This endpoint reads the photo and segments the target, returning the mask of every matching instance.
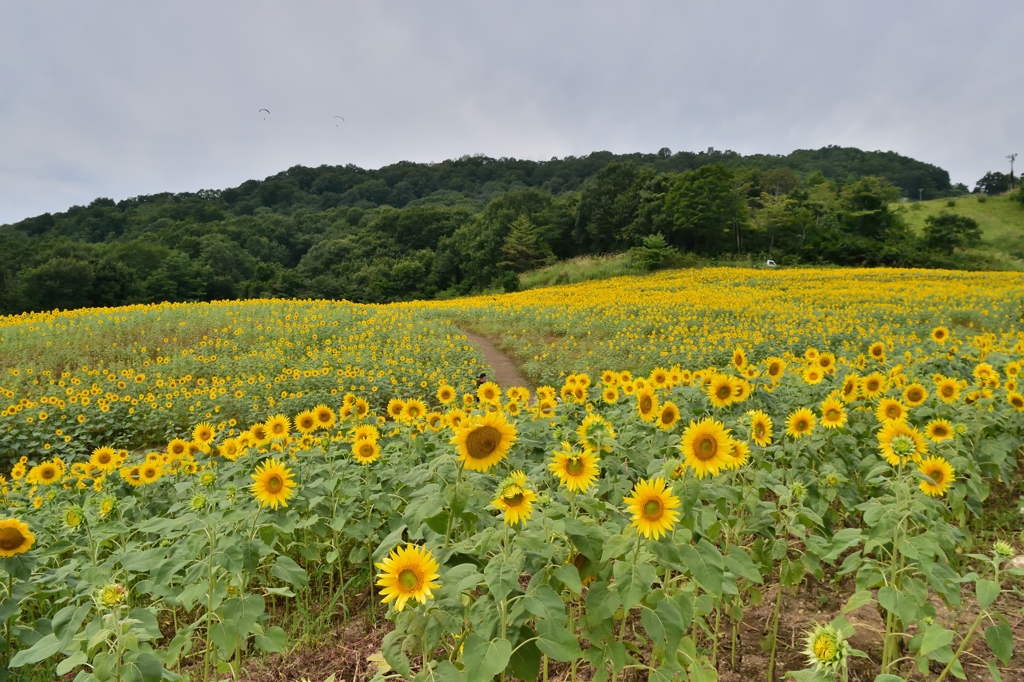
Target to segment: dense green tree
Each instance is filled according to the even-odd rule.
[[[555,260],[550,248],[530,218],[524,214],[513,222],[501,248],[503,260],[498,263],[499,267],[504,268],[517,272],[524,272],[550,263]]]
[[[720,253],[733,251],[732,243],[749,218],[745,202],[734,184],[735,173],[723,165],[711,165],[678,175],[666,199],[666,208],[673,216],[675,231],[670,240],[673,245],[700,253]]]
[[[925,220],[923,235],[924,242],[927,248],[948,255],[953,253],[954,249],[978,245],[981,241],[982,234],[978,224],[974,219],[951,212],[944,211],[936,215],[928,216]]]
[[[977,181],[974,192],[992,195],[996,195],[1001,194],[1011,189],[1011,179],[1009,175],[1000,172],[990,171]]]

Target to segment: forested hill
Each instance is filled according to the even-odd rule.
[[[251,180],[226,190],[142,196],[116,201],[99,197],[90,204],[0,227],[0,312],[145,302],[271,296],[339,297],[374,302],[466,293],[492,286],[512,287],[515,272],[579,254],[621,251],[640,244],[644,238],[660,233],[669,247],[708,256],[764,252],[797,260],[867,263],[904,262],[914,250],[901,248],[898,226],[885,211],[886,201],[924,191],[924,199],[955,193],[946,170],[891,152],[866,152],[851,148],[828,147],[778,156],[716,151],[617,155],[606,152],[541,162],[473,156],[431,164],[402,162],[371,171],[353,166],[295,167],[261,181]]]

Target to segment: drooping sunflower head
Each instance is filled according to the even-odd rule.
[[[632,517],[632,525],[637,528],[639,534],[647,538],[657,539],[673,529],[678,520],[680,502],[667,486],[663,478],[639,480],[630,493],[623,499]]]
[[[285,466],[282,461],[271,458],[258,465],[251,477],[254,481],[250,486],[250,491],[263,507],[270,507],[276,510],[279,506],[288,507],[287,502],[292,496],[296,487],[291,470]]]
[[[360,464],[365,465],[369,464],[377,460],[380,456],[380,450],[376,440],[364,439],[362,440],[356,440],[352,445],[353,458]]]
[[[436,395],[439,402],[446,405],[452,402],[456,396],[456,392],[454,388],[446,384],[442,384],[438,389]]]
[[[601,449],[611,451],[610,441],[616,438],[616,433],[611,423],[599,414],[591,413],[585,417],[583,421],[576,431],[579,442],[587,449],[596,450]]]
[[[423,604],[432,596],[432,591],[441,587],[437,581],[439,565],[428,550],[414,545],[406,545],[392,551],[382,562],[375,564],[381,572],[377,577],[377,584],[381,589],[383,603],[395,602],[395,611],[402,611],[411,598]]]
[[[658,400],[653,389],[648,387],[638,390],[635,395],[637,402],[637,411],[641,419],[646,422],[652,421],[655,417],[658,409]]]
[[[696,422],[691,421],[684,432],[679,446],[684,458],[684,463],[693,470],[698,478],[703,478],[708,475],[716,475],[729,464],[728,458],[731,438],[723,423],[709,417]]]
[[[28,551],[33,545],[35,541],[34,535],[26,523],[14,518],[0,519],[0,557],[6,558],[15,556]]]
[[[671,430],[680,419],[680,414],[679,409],[673,401],[665,401],[662,405],[656,420],[658,428],[665,430]]]
[[[570,443],[563,441],[560,449],[554,449],[552,460],[549,464],[549,469],[569,491],[585,492],[594,483],[600,474],[599,459],[595,452],[588,450],[581,452],[573,448]]]
[[[786,417],[786,434],[794,438],[800,438],[810,434],[813,430],[817,420],[813,412],[808,408],[799,408]]]
[[[759,447],[765,447],[771,443],[773,426],[772,420],[768,414],[761,410],[756,410],[749,413],[751,420],[750,437]]]
[[[888,398],[883,398],[879,403],[875,411],[875,415],[879,422],[884,422],[904,419],[907,415],[907,408],[902,402],[896,399]]]
[[[517,439],[515,426],[508,423],[499,411],[479,416],[456,430],[452,443],[458,446],[459,460],[467,470],[485,472],[504,458],[512,444]]]
[[[923,477],[919,485],[920,489],[929,496],[938,497],[944,495],[955,479],[955,470],[944,458],[933,456],[924,460],[919,466],[918,471]]]
[[[843,402],[839,398],[831,397],[821,403],[821,420],[824,427],[830,429],[838,428],[844,425],[847,421],[847,414]]]

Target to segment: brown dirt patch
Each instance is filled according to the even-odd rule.
[[[512,359],[506,355],[488,338],[480,334],[463,329],[468,341],[479,349],[492,370],[488,375],[488,379],[494,381],[503,388],[515,386],[532,387],[534,383],[527,380],[519,371]]]

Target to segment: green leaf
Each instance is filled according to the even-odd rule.
[[[234,623],[230,621],[213,623],[209,629],[211,639],[215,645],[224,651],[232,651],[235,647],[239,635]]]
[[[646,562],[638,563],[620,560],[614,563],[613,570],[615,581],[614,587],[620,598],[623,609],[628,610],[640,603],[641,599],[650,591],[651,585],[657,577],[654,566]]]
[[[565,606],[558,594],[549,585],[540,585],[522,598],[523,604],[527,611],[539,618],[559,618],[565,615]]]
[[[496,601],[501,601],[511,592],[519,587],[520,562],[515,560],[516,557],[505,558],[499,554],[490,560],[484,570],[484,578],[489,590]]]
[[[519,640],[522,642],[512,654],[508,666],[509,672],[515,677],[521,680],[536,680],[538,676],[541,662],[541,653],[535,641],[527,641],[536,636],[530,628],[522,626],[519,632]]]
[[[287,647],[287,636],[284,630],[278,626],[268,627],[262,635],[258,634],[254,637],[254,644],[261,650],[267,653],[276,653],[285,651]]]
[[[721,596],[724,571],[724,561],[717,548],[706,540],[702,538],[696,547],[689,545],[680,545],[679,550],[684,564],[697,582],[705,591],[714,596]]]
[[[468,680],[484,682],[491,679],[500,672],[504,671],[509,662],[512,649],[510,642],[506,639],[497,639],[488,642],[474,632],[466,638],[462,659],[465,673]]]
[[[308,577],[306,571],[288,556],[279,555],[271,571],[272,575],[300,590],[305,588],[308,584]]]
[[[560,623],[548,619],[536,621],[539,638],[537,642],[538,648],[551,659],[560,662],[569,662],[578,658],[582,657],[582,652],[574,635]]]
[[[133,659],[121,665],[121,679],[125,682],[159,682],[163,677],[164,669],[158,658],[154,654],[147,652],[141,652]]]
[[[411,668],[410,663],[403,650],[403,645],[406,639],[406,634],[399,630],[394,630],[383,637],[381,652],[388,665],[405,678],[412,678]]]
[[[666,630],[658,614],[654,611],[648,608],[644,608],[641,612],[641,620],[644,630],[652,641],[653,644],[659,647],[664,647],[666,640]]]
[[[226,601],[221,608],[225,619],[232,621],[238,634],[244,636],[251,632],[260,617],[265,611],[265,602],[263,596],[254,594],[241,598],[234,598]]]
[[[461,672],[449,661],[443,659],[437,666],[434,672],[434,677],[441,682],[463,682],[463,678]]]
[[[28,649],[20,651],[10,660],[9,666],[13,668],[40,662],[61,651],[65,645],[53,634],[49,634],[36,641],[34,645]]]
[[[565,564],[557,568],[554,572],[554,577],[564,584],[568,588],[577,595],[582,594],[582,585],[578,571],[574,565],[570,564]]]
[[[787,558],[784,558],[781,563],[780,570],[780,582],[787,587],[796,587],[801,581],[804,575],[805,567],[802,561],[798,562],[791,561]]]
[[[83,651],[77,651],[59,663],[56,669],[56,674],[59,676],[63,676],[74,670],[75,668],[88,662],[88,655]]]
[[[976,583],[975,587],[980,609],[984,609],[991,605],[999,595],[1000,591],[1000,585],[996,582],[989,580],[979,579]]]
[[[907,682],[901,677],[896,675],[888,674],[880,674],[874,678],[874,682]]]
[[[373,553],[373,561],[378,562],[382,561],[394,547],[400,543],[407,528],[406,524],[402,524],[384,538]]]
[[[602,564],[612,559],[616,559],[620,558],[630,549],[636,545],[635,541],[622,534],[617,534],[609,537],[604,546],[601,558]]]
[[[601,581],[591,585],[586,596],[585,605],[586,618],[591,627],[595,627],[602,622],[611,618],[622,603],[618,594],[607,582]]]
[[[937,624],[932,624],[925,630],[919,652],[921,656],[926,656],[932,652],[945,646],[951,644],[954,635],[953,631],[948,630]]]
[[[993,682],[1002,682],[1001,674],[998,667],[995,663],[991,661],[986,662],[990,675],[992,678]]]
[[[725,558],[725,565],[729,571],[737,576],[745,578],[754,583],[762,583],[763,579],[760,571],[746,552],[740,547],[734,545],[729,547],[729,551]]]
[[[92,610],[91,603],[79,606],[71,605],[63,608],[54,615],[51,625],[54,634],[62,643],[66,647],[78,632],[84,620]]]
[[[1013,652],[1013,637],[1011,629],[1007,621],[1003,618],[999,617],[1000,622],[987,628],[984,633],[986,641],[989,647],[999,660],[1005,665],[1009,665]]]
[[[909,623],[915,621],[919,611],[916,604],[904,593],[886,585],[878,590],[878,601],[886,610],[894,612],[904,623]]]
[[[847,601],[842,610],[843,613],[848,613],[872,602],[874,599],[872,592],[868,590],[857,590]]]
[[[138,607],[131,610],[129,614],[129,618],[139,621],[133,628],[144,630],[147,636],[151,639],[160,639],[162,635],[155,615],[150,609]]]

